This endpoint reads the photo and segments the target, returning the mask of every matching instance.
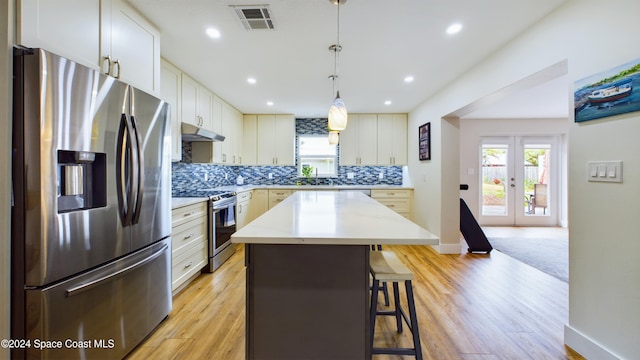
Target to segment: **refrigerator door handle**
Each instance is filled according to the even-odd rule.
[[[135,119],[133,115],[131,117],[131,122],[134,133],[133,132],[133,137],[135,141],[135,147],[137,154],[137,162],[133,165],[135,170],[135,175],[134,175],[137,179],[137,186],[135,189],[135,208],[132,220],[132,224],[137,224],[139,220],[141,211],[142,201],[144,190],[144,167],[143,146],[142,141],[138,127]]]
[[[123,113],[121,117],[120,125],[118,135],[118,142],[116,152],[116,178],[119,213],[123,227],[131,225],[132,212],[133,202],[132,189],[135,188],[134,181],[134,177],[132,163],[134,154],[132,147],[133,143],[132,138],[132,127],[127,116]]]
[[[66,292],[67,297],[73,296],[89,290],[98,286],[103,283],[122,275],[148,263],[159,257],[162,253],[168,249],[168,245],[164,245],[161,249],[157,251],[145,258],[117,271],[80,285],[67,289]]]

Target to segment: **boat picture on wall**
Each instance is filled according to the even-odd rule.
[[[574,83],[574,105],[575,121],[580,122],[617,115],[630,112],[640,111],[640,58],[600,73],[589,76]]]

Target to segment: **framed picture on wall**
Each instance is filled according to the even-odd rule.
[[[431,160],[430,137],[430,122],[419,126],[418,136],[419,135],[418,143],[419,145],[419,160]]]

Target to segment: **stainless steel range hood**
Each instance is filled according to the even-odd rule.
[[[224,141],[225,137],[221,135],[206,129],[190,124],[182,122],[181,126],[182,136],[182,141],[189,142],[205,142]]]

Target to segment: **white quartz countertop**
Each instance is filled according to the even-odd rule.
[[[205,202],[209,199],[205,197],[193,197],[175,198],[176,197],[172,198],[172,209],[174,209],[190,205],[201,202]]]
[[[357,190],[380,189],[414,189],[410,186],[396,185],[227,185],[225,186],[217,187],[214,189],[219,190],[234,191],[238,192],[249,191],[255,189],[280,189],[303,190],[307,191],[318,190]]]
[[[232,242],[237,243],[272,244],[309,244],[342,245],[392,244],[436,245],[440,242],[438,237],[362,193],[353,192],[298,191],[232,235]]]

